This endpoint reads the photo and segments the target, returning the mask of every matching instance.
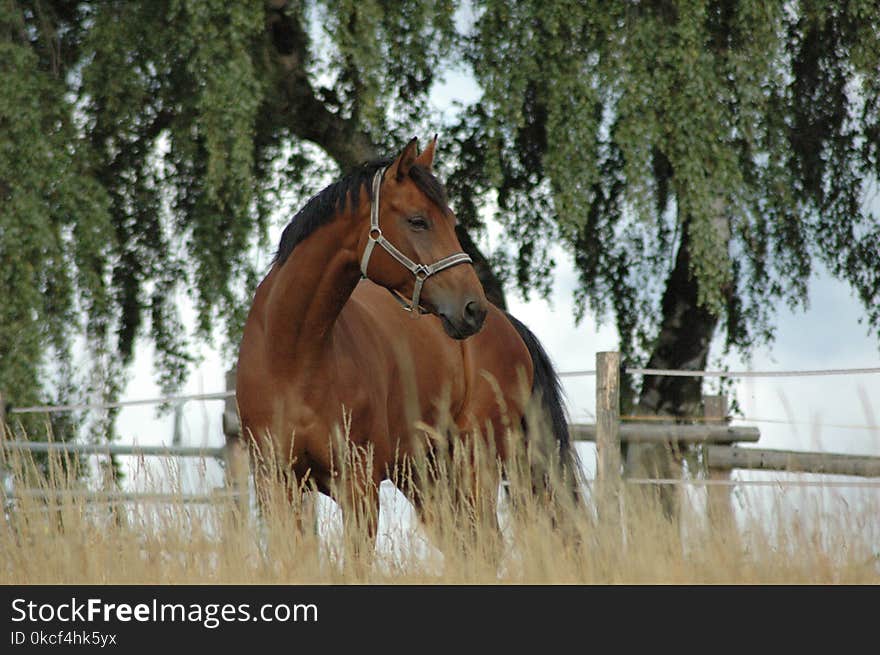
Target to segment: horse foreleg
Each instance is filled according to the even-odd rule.
[[[500,481],[500,476],[491,462],[481,463],[479,461],[474,464],[474,470],[469,473],[470,480],[465,480],[455,497],[457,501],[454,511],[460,517],[461,537],[466,550],[475,551],[472,553],[495,567],[499,564],[503,551],[503,537],[498,520],[497,511],[497,498]]]
[[[446,454],[432,451],[429,466],[415,467],[398,485],[412,503],[431,542],[442,551],[453,557],[458,557],[467,562],[488,562],[495,565],[499,562],[503,551],[503,541],[497,517],[497,496],[500,477],[494,458],[484,456],[483,448],[474,448],[471,443],[460,441],[450,452],[450,458],[444,462]]]
[[[334,494],[342,512],[343,524],[343,549],[346,566],[351,568],[358,577],[367,575],[372,565],[378,528],[379,510],[379,481],[367,476],[357,475],[352,472],[337,487]]]
[[[473,414],[468,414],[466,419],[462,422],[460,435],[454,445],[465,457],[457,457],[459,464],[456,468],[460,470],[464,463],[464,470],[457,495],[458,511],[468,523],[469,534],[464,532],[470,546],[475,547],[486,560],[497,565],[501,560],[504,542],[497,514],[497,505],[501,476],[501,464],[507,456],[506,434],[508,430],[507,408],[486,402],[490,409],[484,409],[482,422]]]

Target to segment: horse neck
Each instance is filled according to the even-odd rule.
[[[296,356],[298,363],[303,364],[322,355],[331,334],[333,325],[360,279],[357,250],[360,231],[354,227],[362,224],[361,216],[348,213],[339,216],[310,235],[297,246],[285,262],[272,271],[274,279],[268,294],[266,306],[266,329],[269,348],[278,356]]]

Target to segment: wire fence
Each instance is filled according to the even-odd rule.
[[[852,368],[805,370],[759,371],[728,371],[628,368],[623,369],[626,373],[637,375],[652,375],[678,377],[776,378],[781,377],[805,377],[880,374],[880,367],[869,367],[865,368]],[[11,407],[7,413],[12,414],[45,413],[56,413],[87,410],[103,410],[142,405],[171,404],[193,401],[224,400],[235,396],[235,389],[218,392],[167,396],[102,403],[86,403],[55,405],[44,405],[21,407]],[[563,378],[596,376],[596,369],[558,372],[559,377]],[[629,417],[633,420],[641,420],[645,417]],[[738,417],[732,417],[741,420],[752,420]],[[876,426],[862,426],[874,429]],[[753,419],[768,421],[772,419]]]

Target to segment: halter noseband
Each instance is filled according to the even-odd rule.
[[[462,263],[472,263],[472,258],[463,251],[443,258],[429,265],[415,263],[392,244],[385,239],[379,226],[379,198],[381,182],[385,169],[380,168],[376,173],[373,179],[372,188],[373,196],[370,217],[371,223],[366,246],[361,261],[361,270],[363,277],[369,279],[367,272],[371,255],[376,244],[382,247],[396,260],[414,275],[415,280],[412,300],[409,304],[397,291],[390,290],[394,296],[405,310],[412,313],[413,318],[417,318],[421,313],[429,313],[419,305],[420,294],[425,281],[431,276],[443,270]]]

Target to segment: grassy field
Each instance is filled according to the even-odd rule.
[[[379,522],[379,548],[355,525],[356,517],[320,510],[315,531],[315,503],[287,500],[288,492],[279,485],[266,487],[262,512],[241,511],[236,501],[224,498],[210,505],[185,504],[183,497],[164,503],[97,503],[84,500],[76,465],[55,460],[43,471],[29,458],[18,456],[3,461],[7,476],[4,518],[0,531],[0,584],[99,583],[452,583],[600,583],[880,583],[880,493],[874,488],[839,499],[829,489],[777,490],[769,502],[756,503],[740,495],[735,524],[713,522],[706,518],[704,498],[700,491],[682,492],[681,518],[677,526],[664,519],[648,488],[628,486],[610,502],[602,502],[586,489],[580,504],[570,502],[566,493],[532,495],[528,474],[512,472],[508,490],[500,495],[501,533],[487,526],[479,509],[461,500],[462,481],[474,473],[454,463],[434,469],[438,482],[423,500],[428,525]],[[22,488],[38,489],[55,499],[10,496]],[[410,507],[399,497],[382,510],[406,514]],[[489,512],[494,491],[489,483],[479,494]],[[161,474],[165,489],[174,477],[174,470]],[[93,473],[87,485],[93,490],[101,487]]]

